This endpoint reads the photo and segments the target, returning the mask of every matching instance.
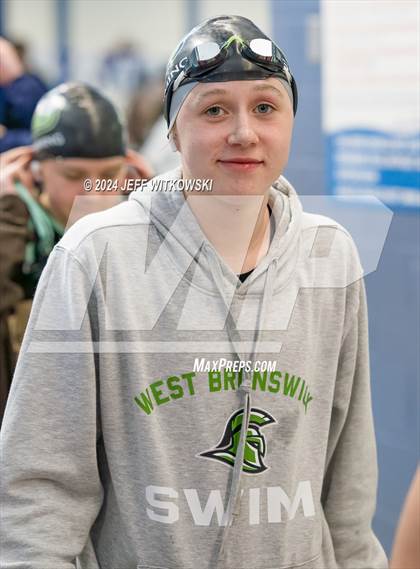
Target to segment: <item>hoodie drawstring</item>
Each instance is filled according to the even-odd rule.
[[[251,390],[251,381],[248,372],[239,388],[242,398],[243,416],[240,434],[229,492],[229,497],[226,512],[226,525],[223,531],[221,542],[217,553],[215,569],[222,569],[222,565],[225,554],[225,546],[228,539],[229,529],[239,515],[241,502],[241,480],[245,447],[252,407]],[[252,353],[249,359],[253,362],[260,337],[260,333],[263,328],[265,317],[267,313],[267,307],[273,296],[273,276],[276,272],[277,262],[276,257],[267,269],[266,280],[262,299],[259,309],[257,324],[254,334]],[[214,270],[212,274],[216,286],[227,310],[227,317],[226,322],[228,335],[232,345],[235,357],[239,360],[241,359],[236,343],[240,338],[234,321],[226,300],[224,292],[224,280],[219,261],[216,257],[213,264]],[[213,253],[210,249],[206,248],[206,252]]]

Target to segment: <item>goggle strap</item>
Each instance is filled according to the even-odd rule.
[[[172,87],[173,91],[177,90],[179,86],[186,76],[186,74],[184,70],[182,70],[177,77],[174,82]]]

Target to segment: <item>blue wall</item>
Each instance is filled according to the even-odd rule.
[[[300,194],[319,194],[324,193],[325,183],[324,166],[325,162],[321,120],[320,65],[307,60],[306,53],[305,30],[305,23],[308,17],[319,12],[318,0],[272,0],[272,6],[274,38],[279,47],[284,50],[298,87],[298,109],[295,121],[293,143],[288,167],[285,174],[297,189]]]
[[[396,526],[404,498],[415,470],[419,452],[418,394],[419,360],[418,352],[420,344],[418,320],[419,300],[420,217],[415,213],[405,213],[400,210],[395,213],[377,270],[366,277],[370,323],[370,346],[372,381],[372,398],[378,449],[379,481],[377,508],[374,524],[375,532],[389,555],[391,550]],[[310,15],[319,13],[319,0],[272,0],[272,9],[274,38],[286,54],[299,89],[300,100],[295,125],[294,143],[286,175],[300,194],[325,194],[325,140],[321,126],[321,66],[307,60],[306,53],[306,22]]]

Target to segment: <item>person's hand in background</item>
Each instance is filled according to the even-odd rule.
[[[33,151],[31,146],[24,146],[15,148],[0,154],[0,196],[4,194],[16,193],[15,187],[15,183],[19,182],[35,195],[38,193],[33,175],[31,171],[30,165],[33,155]]]
[[[148,180],[154,176],[152,168],[143,156],[133,150],[128,149],[126,153],[126,161],[128,168],[127,167],[128,172],[126,177],[129,179],[131,178],[138,179],[136,178]]]

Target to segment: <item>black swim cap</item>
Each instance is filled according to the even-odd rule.
[[[262,79],[270,77],[278,77],[286,88],[292,101],[294,114],[297,109],[297,89],[295,81],[290,72],[286,57],[277,45],[250,20],[241,16],[219,16],[205,21],[194,28],[183,38],[171,56],[167,65],[165,81],[164,113],[168,125],[170,129],[183,100],[191,89],[198,82],[211,82]],[[209,66],[205,66],[200,71],[200,64],[197,60],[197,47],[210,42],[220,47],[230,44],[230,39],[237,49],[230,48],[225,50],[225,56],[221,61]],[[248,47],[253,40],[267,40],[273,46],[273,56],[266,58],[256,56],[252,58],[252,51]]]
[[[33,140],[34,156],[38,161],[54,157],[79,158],[105,158],[116,156],[125,155],[125,147],[123,127],[116,110],[112,103],[94,88],[83,83],[75,82],[62,84],[51,90],[41,98],[37,105],[32,120],[31,129]]]

